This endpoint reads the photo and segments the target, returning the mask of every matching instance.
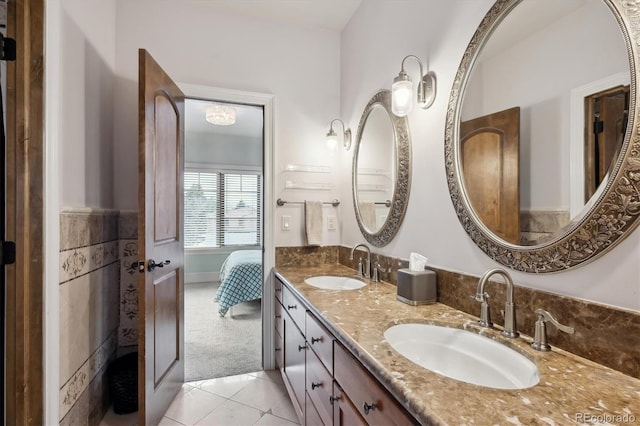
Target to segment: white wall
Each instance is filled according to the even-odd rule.
[[[275,196],[291,200],[337,198],[339,191],[304,191],[284,190],[284,181],[289,179],[284,171],[285,164],[331,165],[324,142],[329,123],[339,113],[340,85],[339,71],[340,49],[339,33],[333,31],[312,29],[235,15],[231,12],[215,12],[205,1],[117,0],[116,64],[117,78],[115,93],[117,108],[115,116],[115,144],[114,160],[118,171],[116,175],[116,206],[125,209],[137,209],[137,68],[138,48],[146,48],[176,82],[271,94],[275,94]],[[276,246],[303,244],[301,228],[302,208],[298,206],[287,206],[276,210],[276,220],[283,214],[291,215],[294,231],[280,232],[278,226],[275,237]],[[326,244],[337,244],[340,240],[339,232],[327,233]],[[331,181],[337,181],[334,175],[327,175]]]
[[[443,147],[446,112],[451,86],[460,61],[468,42],[493,1],[489,0],[460,0],[444,2],[439,0],[405,1],[370,0],[363,3],[342,33],[341,44],[341,99],[343,120],[355,127],[365,105],[378,88],[388,88],[399,71],[402,58],[409,54],[419,55],[438,76],[438,94],[433,106],[427,110],[414,109],[409,118],[413,148],[413,179],[407,214],[396,238],[387,246],[375,251],[407,259],[410,252],[416,251],[429,257],[429,264],[446,269],[479,275],[488,269],[499,265],[488,258],[470,239],[463,230],[454,212],[447,188]],[[640,229],[633,234],[602,258],[584,266],[562,273],[539,275],[511,272],[516,284],[640,311]],[[356,224],[353,208],[343,203],[342,244],[351,245],[364,241]],[[350,198],[350,154],[342,153],[342,200]],[[406,68],[415,80],[418,66],[409,64]]]
[[[61,26],[60,31],[62,55],[61,62],[60,138],[61,184],[60,204],[64,207],[114,208],[113,164],[111,160],[113,155],[113,99],[115,56],[115,1],[88,2],[84,0],[62,0],[61,5]]]

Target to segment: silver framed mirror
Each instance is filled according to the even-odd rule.
[[[580,0],[573,2],[549,2],[537,0],[497,0],[482,21],[466,49],[455,77],[448,105],[445,133],[445,162],[449,192],[457,215],[464,229],[477,246],[492,259],[512,269],[530,273],[559,272],[594,260],[622,241],[638,226],[640,213],[640,130],[638,126],[638,92],[636,87],[640,40],[640,1]],[[540,96],[536,104],[495,104],[487,110],[477,109],[477,114],[467,114],[481,98],[484,104],[491,92],[485,91],[485,96],[474,101],[473,92],[479,92],[473,81],[479,72],[489,75],[498,62],[484,62],[483,52],[491,51],[492,56],[510,49],[521,57],[533,57],[545,49],[519,43],[519,37],[529,43],[536,37],[531,28],[529,33],[519,36],[512,30],[527,26],[509,19],[519,14],[528,16],[528,21],[546,29],[538,38],[547,38],[552,43],[559,43],[558,33],[548,33],[554,25],[564,31],[577,19],[570,14],[581,12],[585,16],[606,17],[605,26],[613,27],[617,38],[606,51],[623,57],[624,71],[598,70],[605,76],[615,75],[627,80],[625,115],[618,125],[622,130],[596,185],[588,193],[582,168],[587,166],[591,152],[575,150],[585,141],[571,142],[567,149],[567,139],[574,140],[577,132],[581,139],[591,124],[584,125],[588,119],[586,98],[581,90],[595,81],[609,80],[592,76],[570,83],[572,90],[563,94],[557,103],[581,108],[569,111],[558,108],[556,114],[572,122],[582,117],[582,128],[555,132],[563,136],[555,141],[564,151],[564,155],[546,154],[545,164],[564,156],[572,164],[560,166],[557,177],[542,185],[537,181],[528,181],[518,172],[516,185],[520,194],[529,190],[529,199],[523,203],[521,196],[506,199],[502,189],[496,190],[497,184],[487,185],[496,195],[494,201],[486,202],[475,188],[477,180],[486,178],[490,171],[501,170],[492,182],[505,181],[507,162],[491,163],[489,156],[473,164],[478,148],[467,148],[468,141],[472,138],[485,141],[478,145],[506,155],[510,133],[526,139],[531,131],[547,131],[546,136],[550,137],[548,122],[540,125],[533,119],[534,109],[548,101]],[[515,237],[509,233],[502,219],[493,220],[490,216],[498,217],[503,209],[515,210],[520,222],[527,222],[527,217],[521,210],[521,205],[534,200],[533,184],[542,186],[541,194],[547,195],[559,187],[567,187],[572,199],[564,202],[561,209],[566,215],[541,237],[525,241],[522,224],[517,225]],[[544,73],[549,80],[548,86],[558,85],[555,71],[564,67],[557,62],[565,58],[574,62],[584,43],[588,43],[584,36],[568,36],[568,50],[548,64]],[[529,77],[517,81],[517,70],[523,64],[512,61],[509,66],[509,79],[502,78],[500,92],[518,93],[529,84],[538,95],[549,88],[545,85],[535,84]],[[523,151],[530,156],[539,143],[531,139],[527,148],[520,147],[513,164],[532,171],[549,174],[555,172],[523,159]],[[494,114],[516,113],[519,130],[509,131],[501,124],[507,121],[481,121]],[[539,23],[547,11],[545,5],[552,7],[568,6],[559,15],[548,17],[545,25]],[[490,43],[504,27],[510,44]],[[610,65],[612,59],[599,57],[599,65]],[[483,134],[482,128],[491,130],[484,139],[476,137]],[[540,20],[530,15],[542,11]],[[570,181],[576,174],[579,178],[577,183]],[[571,100],[578,92],[578,103]],[[589,33],[600,33],[591,27]],[[562,121],[558,126],[570,126]],[[489,207],[481,207],[484,201]]]
[[[389,90],[380,90],[370,100],[365,107],[358,126],[353,159],[352,174],[352,188],[354,208],[358,225],[363,236],[368,242],[377,247],[385,246],[393,239],[400,227],[406,211],[409,197],[411,177],[411,144],[407,118],[394,115],[391,111],[391,94]]]

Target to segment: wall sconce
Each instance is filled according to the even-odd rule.
[[[418,62],[420,70],[420,79],[417,90],[417,100],[418,104],[421,108],[425,109],[431,106],[436,96],[436,77],[434,72],[430,71],[423,75],[423,67],[422,63],[418,57],[414,55],[408,55],[402,61],[400,74],[394,80],[392,87],[392,112],[396,115],[401,117],[405,116],[412,110],[413,102],[413,88],[412,81],[404,69],[405,60],[410,58],[414,59]]]
[[[328,147],[331,151],[335,151],[338,145],[338,137],[336,133],[333,129],[333,123],[337,121],[341,123],[344,130],[343,135],[343,145],[344,149],[348,151],[350,149],[352,141],[351,133],[350,129],[346,127],[343,121],[339,119],[332,120],[330,125],[330,129],[326,136],[326,142]]]

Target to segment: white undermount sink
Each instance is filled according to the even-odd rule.
[[[305,279],[305,283],[321,289],[334,290],[355,290],[363,287],[367,284],[360,280],[351,277],[335,276],[316,276]]]
[[[476,385],[499,389],[525,389],[536,385],[540,381],[537,367],[528,358],[504,345],[488,338],[461,329],[416,323],[394,325],[385,331],[384,338],[395,350],[411,361],[427,369],[448,377]]]

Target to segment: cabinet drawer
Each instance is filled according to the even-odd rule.
[[[334,346],[334,378],[351,400],[361,416],[370,424],[400,425],[415,424],[416,422],[379,383],[342,345],[336,342]]]
[[[313,351],[308,350],[306,354],[306,390],[308,395],[311,399],[323,423],[328,425],[332,424],[332,409],[330,401],[332,394],[332,377],[318,358]]]
[[[363,418],[360,415],[358,411],[353,405],[344,392],[335,381],[333,384],[333,422],[334,426],[366,426],[367,424]]]
[[[311,312],[307,312],[306,329],[305,335],[310,347],[314,351],[329,373],[333,374],[333,337]]]
[[[282,289],[283,285],[281,281],[276,277],[274,281],[274,294],[276,299],[281,303],[282,303]]]
[[[290,316],[291,318],[302,333],[305,331],[305,313],[306,311],[305,306],[287,287],[283,285],[282,290],[282,301],[284,309]]]
[[[283,313],[284,315],[284,310],[282,305],[276,301],[274,304],[274,319],[275,329],[280,335],[282,338],[284,335],[284,320]]]

